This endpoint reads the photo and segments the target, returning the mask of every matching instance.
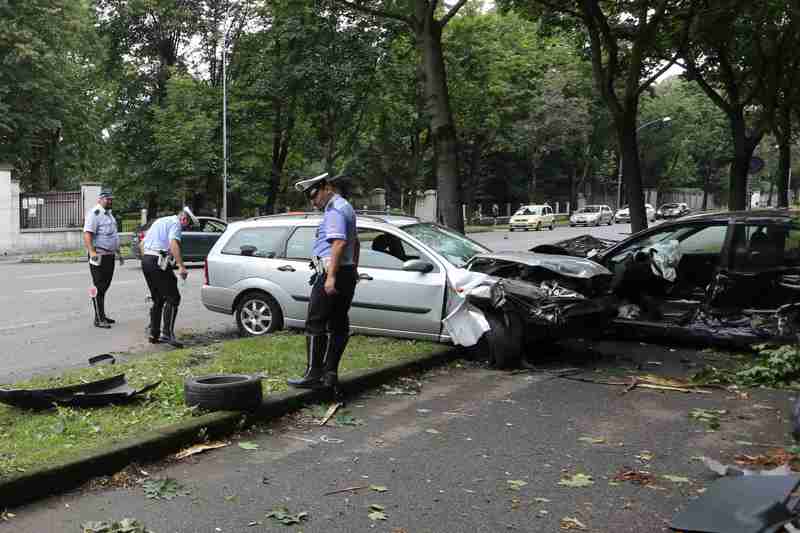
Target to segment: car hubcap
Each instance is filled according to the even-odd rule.
[[[241,318],[242,325],[247,332],[253,335],[260,335],[266,333],[272,321],[272,317],[270,309],[266,302],[259,300],[250,300],[242,307]]]

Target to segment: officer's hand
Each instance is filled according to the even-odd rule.
[[[188,276],[188,271],[185,266],[181,266],[179,269],[179,273],[180,277],[184,280],[186,280]]]
[[[120,266],[124,265],[124,258],[120,253],[119,258],[119,262]]]
[[[324,289],[327,295],[331,296],[336,294],[338,292],[335,287],[335,277],[328,275],[325,282]]]

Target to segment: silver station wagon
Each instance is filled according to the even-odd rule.
[[[449,338],[443,327],[448,280],[457,280],[472,275],[463,268],[474,255],[490,252],[485,247],[461,235],[434,224],[424,223],[413,217],[393,216],[380,217],[359,215],[357,227],[361,245],[358,284],[350,313],[351,329],[359,333],[448,342]],[[248,336],[263,335],[284,327],[299,328],[304,326],[311,289],[308,282],[312,272],[309,262],[321,214],[308,214],[267,216],[231,224],[209,253],[205,268],[206,279],[201,292],[203,305],[209,310],[234,315],[241,334]]]

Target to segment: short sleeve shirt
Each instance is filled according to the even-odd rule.
[[[182,237],[182,229],[178,215],[174,215],[157,219],[148,230],[143,242],[143,246],[145,250],[162,251],[168,251],[170,248],[170,240],[175,240],[180,241]]]
[[[341,266],[353,265],[356,245],[356,215],[351,205],[343,198],[337,194],[330,199],[324,210],[323,218],[318,228],[313,253],[317,257],[323,258],[331,256],[331,245],[333,240],[344,240],[346,244],[341,260]]]
[[[100,252],[113,253],[119,249],[120,243],[116,221],[111,213],[106,210],[102,206],[98,205],[86,212],[83,231],[91,233],[93,246]]]

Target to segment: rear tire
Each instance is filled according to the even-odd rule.
[[[282,328],[283,322],[282,312],[279,305],[271,295],[261,291],[252,291],[245,294],[236,306],[235,316],[240,335],[246,337],[266,335]]]

